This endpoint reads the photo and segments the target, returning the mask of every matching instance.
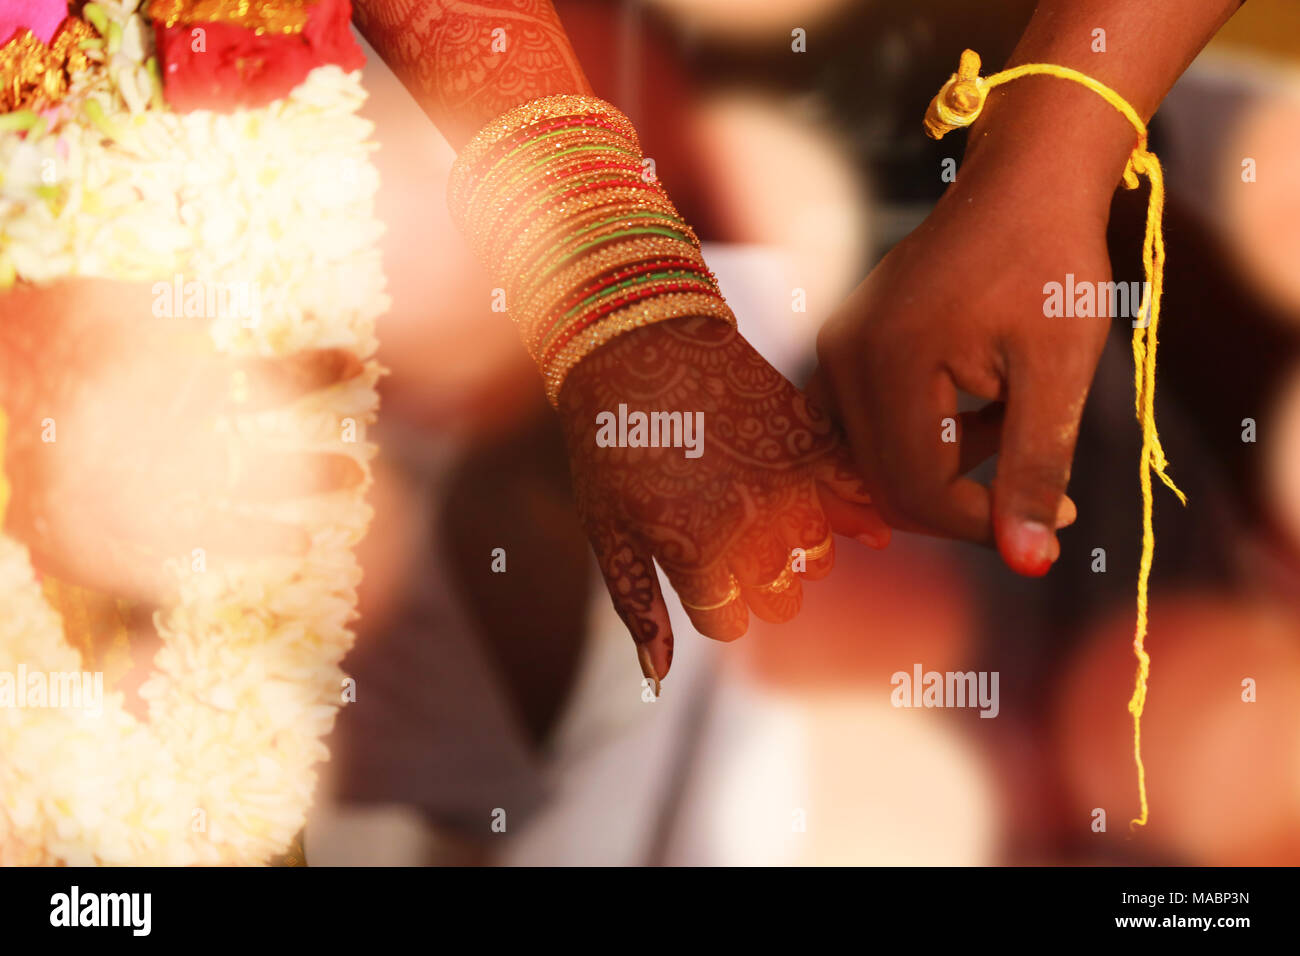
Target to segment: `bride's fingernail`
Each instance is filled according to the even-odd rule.
[[[644,645],[638,645],[637,650],[640,666],[644,677],[652,682],[656,698],[660,695],[660,681],[648,647]]]

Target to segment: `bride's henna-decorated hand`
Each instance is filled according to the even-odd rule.
[[[727,324],[708,318],[681,318],[625,333],[589,355],[568,376],[560,396],[577,503],[616,609],[633,635],[646,676],[657,681],[669,671],[674,640],[651,558],[659,561],[698,631],[711,637],[731,641],[746,632],[750,610],[764,620],[783,622],[798,613],[802,597],[801,579],[824,577],[833,565],[832,530],[883,548],[890,532],[872,507],[831,422]],[[600,447],[597,416],[604,411],[618,417],[620,404],[631,412],[702,413],[701,455],[688,458],[683,447]],[[804,549],[802,574],[789,571],[796,549]]]
[[[203,320],[153,317],[151,286],[76,279],[41,288],[20,286],[0,295],[0,404],[10,420],[4,467],[13,490],[4,528],[28,544],[38,569],[75,584],[133,599],[156,602],[162,597],[164,560],[191,561],[194,548],[202,548],[209,567],[223,558],[294,554],[306,549],[302,530],[240,513],[241,504],[275,502],[359,483],[361,468],[344,455],[276,453],[218,429],[233,413],[280,407],[315,389],[349,379],[362,371],[359,361],[345,351],[317,350],[285,360],[234,361],[215,355]]]
[[[585,358],[569,375],[558,399],[567,434],[577,503],[617,608],[637,642],[643,669],[655,681],[669,672],[673,637],[651,559],[658,559],[700,632],[728,640],[745,632],[749,610],[768,620],[787,620],[797,612],[801,598],[800,578],[785,571],[795,547],[805,548],[806,578],[824,576],[833,562],[830,528],[883,547],[889,532],[863,495],[830,422],[728,326],[714,319],[671,320],[620,335]],[[589,94],[590,87],[549,0],[355,0],[359,28],[457,149],[485,124],[513,106],[555,94]],[[598,412],[617,413],[621,403],[630,411],[703,412],[703,455],[688,459],[681,448],[600,447],[596,442]]]

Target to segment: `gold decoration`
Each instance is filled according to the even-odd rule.
[[[279,0],[273,3],[262,0],[152,0],[147,11],[151,19],[168,27],[181,23],[224,23],[242,26],[259,34],[293,34],[302,32],[307,22],[309,8],[315,5],[316,0]]]
[[[729,588],[725,595],[719,600],[706,604],[700,605],[689,603],[683,599],[679,599],[684,607],[699,612],[715,611],[730,605],[740,597],[741,587],[734,575],[729,575]]]
[[[775,595],[783,593],[789,589],[796,581],[795,574],[788,565],[775,579],[767,584],[755,586],[755,590],[768,595]]]
[[[79,44],[98,39],[95,32],[85,21],[70,18],[61,25],[48,47],[29,30],[22,30],[0,49],[0,114],[30,108],[42,108],[58,102],[69,89],[71,75],[86,70],[89,60]]]

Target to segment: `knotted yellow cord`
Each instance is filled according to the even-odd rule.
[[[1152,471],[1186,504],[1186,497],[1166,473],[1168,464],[1159,439],[1154,416],[1155,370],[1158,325],[1165,255],[1161,225],[1164,199],[1163,173],[1158,158],[1147,149],[1148,136],[1145,124],[1129,103],[1112,89],[1078,70],[1052,64],[1025,64],[980,78],[980,58],[973,50],[964,50],[958,68],[933,99],[925,117],[926,133],[936,140],[955,128],[969,126],[980,114],[990,89],[1027,75],[1050,75],[1074,81],[1092,90],[1123,115],[1136,130],[1138,139],[1123,172],[1123,183],[1128,190],[1138,188],[1140,174],[1148,178],[1150,187],[1143,252],[1146,288],[1138,315],[1147,318],[1145,326],[1134,327],[1132,344],[1135,370],[1135,408],[1143,436],[1139,476],[1143,499],[1143,540],[1137,591],[1137,617],[1133,647],[1138,663],[1135,687],[1127,709],[1133,714],[1134,755],[1137,768],[1140,814],[1130,822],[1136,826],[1146,825],[1148,814],[1145,773],[1141,750],[1141,719],[1146,699],[1151,660],[1145,649],[1148,613],[1148,581],[1154,553]]]

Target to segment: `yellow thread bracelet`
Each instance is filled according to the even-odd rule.
[[[1147,824],[1148,812],[1144,765],[1141,753],[1141,719],[1146,699],[1151,659],[1144,648],[1148,614],[1148,582],[1154,551],[1152,471],[1186,504],[1186,497],[1167,474],[1168,463],[1159,440],[1154,414],[1156,341],[1165,254],[1161,224],[1164,199],[1163,171],[1157,158],[1147,147],[1148,133],[1142,118],[1122,96],[1104,84],[1079,71],[1054,64],[1024,64],[984,77],[979,77],[980,57],[969,48],[961,55],[959,67],[933,99],[925,117],[926,133],[936,140],[955,128],[969,126],[980,114],[990,89],[1028,75],[1048,75],[1070,80],[1091,89],[1125,117],[1139,136],[1123,172],[1123,183],[1128,190],[1138,188],[1140,175],[1147,176],[1150,186],[1143,253],[1147,291],[1138,314],[1147,322],[1135,326],[1132,345],[1135,369],[1135,410],[1143,435],[1139,477],[1143,500],[1143,539],[1137,591],[1137,616],[1133,646],[1138,665],[1134,691],[1128,706],[1133,716],[1134,755],[1137,769],[1140,813],[1130,824],[1138,826]]]

